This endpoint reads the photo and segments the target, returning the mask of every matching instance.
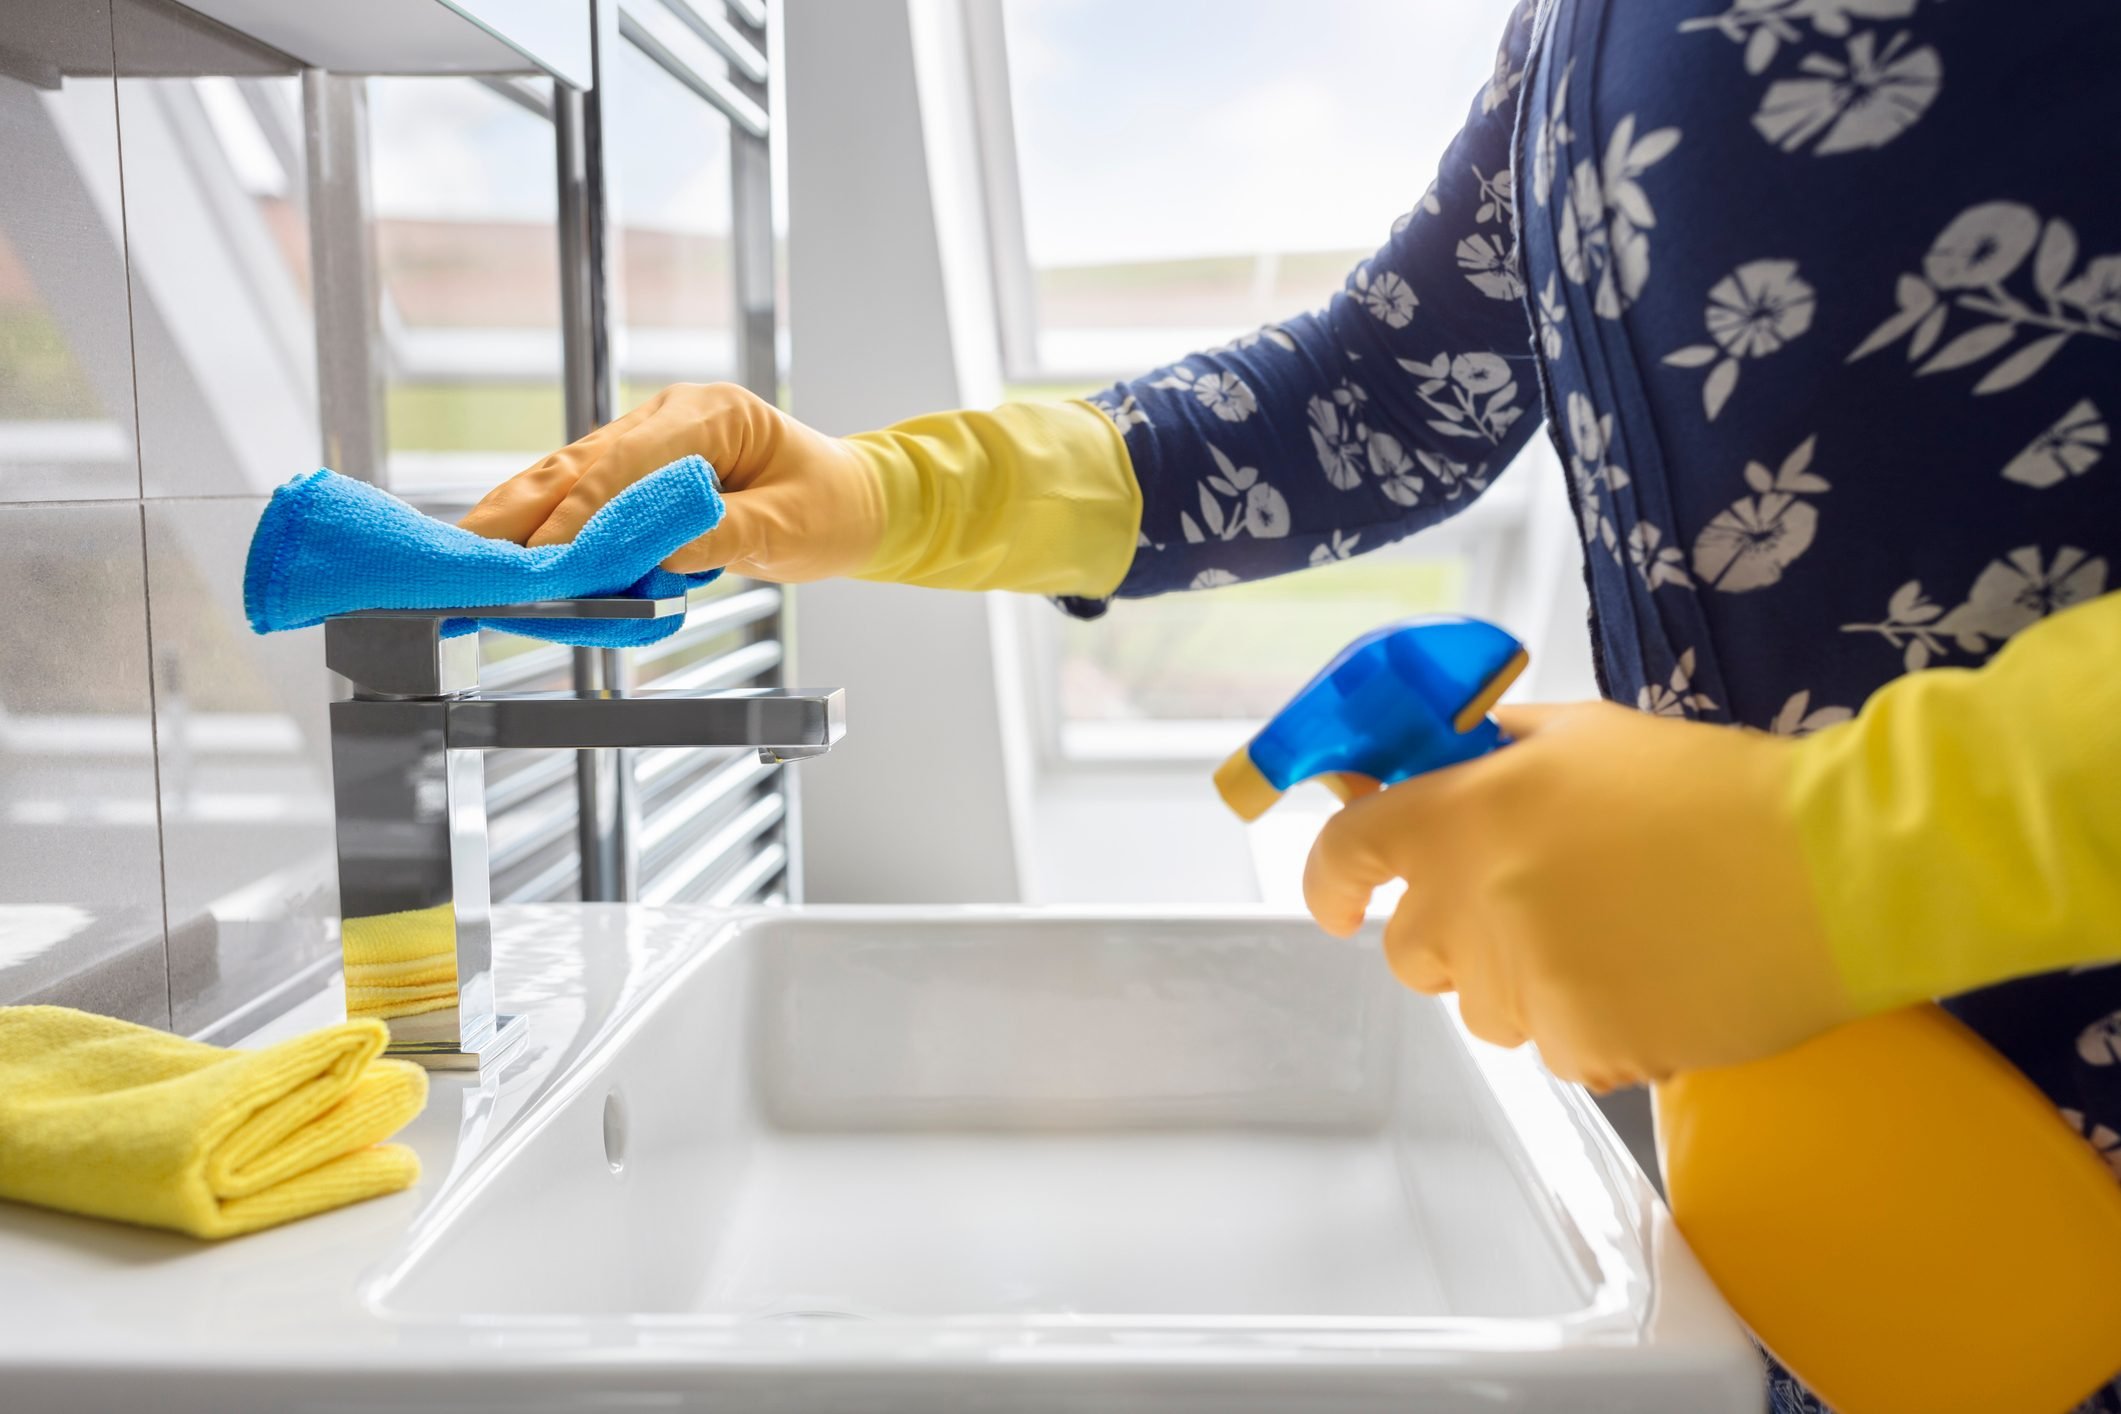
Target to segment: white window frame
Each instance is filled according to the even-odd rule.
[[[1035,281],[1030,261],[1021,190],[1003,0],[961,0],[970,86],[994,293],[1001,366],[1006,382],[1027,382],[1041,377],[1037,348],[1038,315]]]

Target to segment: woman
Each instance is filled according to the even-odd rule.
[[[1312,908],[1330,929],[1351,932],[1375,883],[1410,877],[1386,950],[1410,986],[1459,992],[1469,1026],[1503,1044],[1534,1038],[1557,1073],[1607,1086],[1766,1055],[1855,1016],[1937,994],[2041,1087],[2121,1173],[2121,968],[2102,966],[2121,950],[2121,595],[2121,457],[2109,455],[2107,415],[2121,391],[2121,206],[2106,180],[2121,154],[2121,14],[2100,0],[2057,0],[2033,13],[1960,0],[1692,0],[1685,5],[1527,0],[1431,189],[1325,309],[1184,359],[1076,405],[939,414],[852,439],[824,438],[732,388],[676,389],[493,491],[465,524],[529,544],[566,539],[618,488],[685,452],[705,454],[731,487],[727,522],[670,562],[792,581],[834,575],[1053,594],[1085,616],[1109,597],[1213,586],[1363,553],[1448,516],[1482,493],[1544,420],[1561,453],[1586,546],[1596,656],[1609,704],[1518,714],[1511,752],[1355,803],[1321,835],[1306,881]],[[1815,1407],[1786,1381],[1777,1399]]]

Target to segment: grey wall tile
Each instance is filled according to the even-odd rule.
[[[195,1034],[338,952],[328,716],[329,689],[319,629],[259,638],[248,629],[242,610],[242,577],[248,538],[265,501],[261,499],[155,500],[146,505],[148,581],[152,630],[173,1026]]]
[[[9,0],[0,41],[0,145],[7,177],[0,185],[0,502],[135,497],[140,489],[134,446],[134,405],[109,7],[101,0]]]
[[[142,487],[148,497],[259,494],[317,463],[320,453],[299,79],[291,62],[164,0],[115,0],[113,20],[137,376]]]
[[[0,582],[10,599],[0,622],[0,959],[0,1002],[49,1000],[159,1025],[169,1024],[149,675],[141,507],[130,503],[0,506]]]

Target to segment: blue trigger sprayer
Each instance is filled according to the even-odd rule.
[[[1366,777],[1386,786],[1485,754],[1508,740],[1486,713],[1527,664],[1527,651],[1512,635],[1482,620],[1458,616],[1429,616],[1405,620],[1364,634],[1346,647],[1215,773],[1215,785],[1230,808],[1247,821],[1259,818],[1288,788],[1316,777],[1345,798],[1344,774]]]

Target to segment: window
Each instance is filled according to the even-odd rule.
[[[1512,0],[1370,0],[1318,5],[1296,0],[998,0],[1000,25],[974,26],[975,63],[1006,69],[1010,123],[999,128],[1004,160],[989,159],[1006,359],[1014,396],[1072,397],[1324,302],[1419,197],[1489,70]],[[1448,610],[1500,614],[1504,572],[1523,533],[1527,477],[1520,471],[1456,521],[1387,550],[1282,579],[1117,605],[1097,622],[1060,621],[1042,609],[1029,620],[1047,747],[1063,757],[1200,755],[1224,750],[1353,635],[1404,614]]]
[[[1135,372],[1324,301],[1420,195],[1487,73],[1512,0],[1342,0],[1323,6],[1298,0],[1003,0],[1025,250],[1036,294],[1035,369],[1011,370],[1022,375],[1098,381]]]

